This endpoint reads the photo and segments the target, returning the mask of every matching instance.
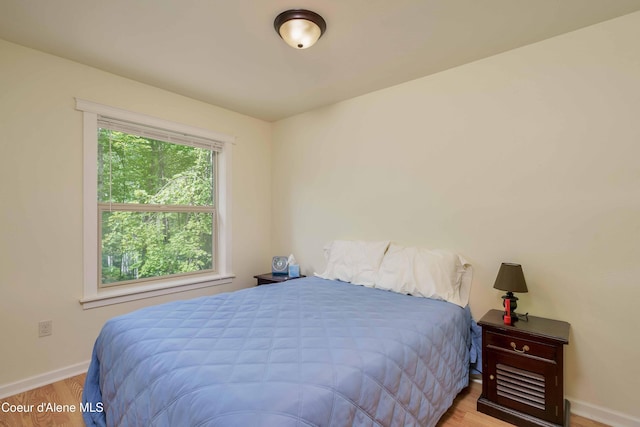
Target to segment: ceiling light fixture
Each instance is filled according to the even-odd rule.
[[[326,21],[318,14],[308,10],[298,9],[296,10],[288,10],[279,14],[274,21],[274,27],[276,31],[287,44],[296,49],[305,49],[312,46],[324,33],[326,29]]]

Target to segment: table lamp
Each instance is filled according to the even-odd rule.
[[[517,321],[519,316],[515,313],[518,298],[513,295],[514,292],[519,293],[524,293],[528,292],[522,268],[520,264],[510,263],[502,263],[499,270],[494,286],[495,289],[507,291],[507,293],[502,296],[504,308],[506,300],[509,300],[510,304],[510,312],[511,322]]]

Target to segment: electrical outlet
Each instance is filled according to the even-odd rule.
[[[51,319],[46,321],[40,321],[38,325],[39,327],[39,337],[42,337],[52,335],[52,323]]]

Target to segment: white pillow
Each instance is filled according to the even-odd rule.
[[[442,250],[431,250],[413,247],[404,247],[392,244],[385,255],[381,263],[377,281],[374,287],[400,293],[448,301],[463,307],[468,304],[471,283],[472,267],[461,257],[454,253]]]
[[[327,258],[327,265],[325,271],[321,274],[316,274],[316,276],[327,279],[344,281],[368,287],[373,287],[376,282],[380,264],[389,245],[389,241],[375,241],[377,242],[334,240],[329,246],[325,248],[325,254]]]

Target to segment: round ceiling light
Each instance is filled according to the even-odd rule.
[[[279,14],[274,21],[274,27],[276,31],[287,44],[296,49],[305,49],[312,46],[322,36],[326,29],[326,22],[321,16],[314,12],[307,10],[300,9],[296,10],[288,10]]]

